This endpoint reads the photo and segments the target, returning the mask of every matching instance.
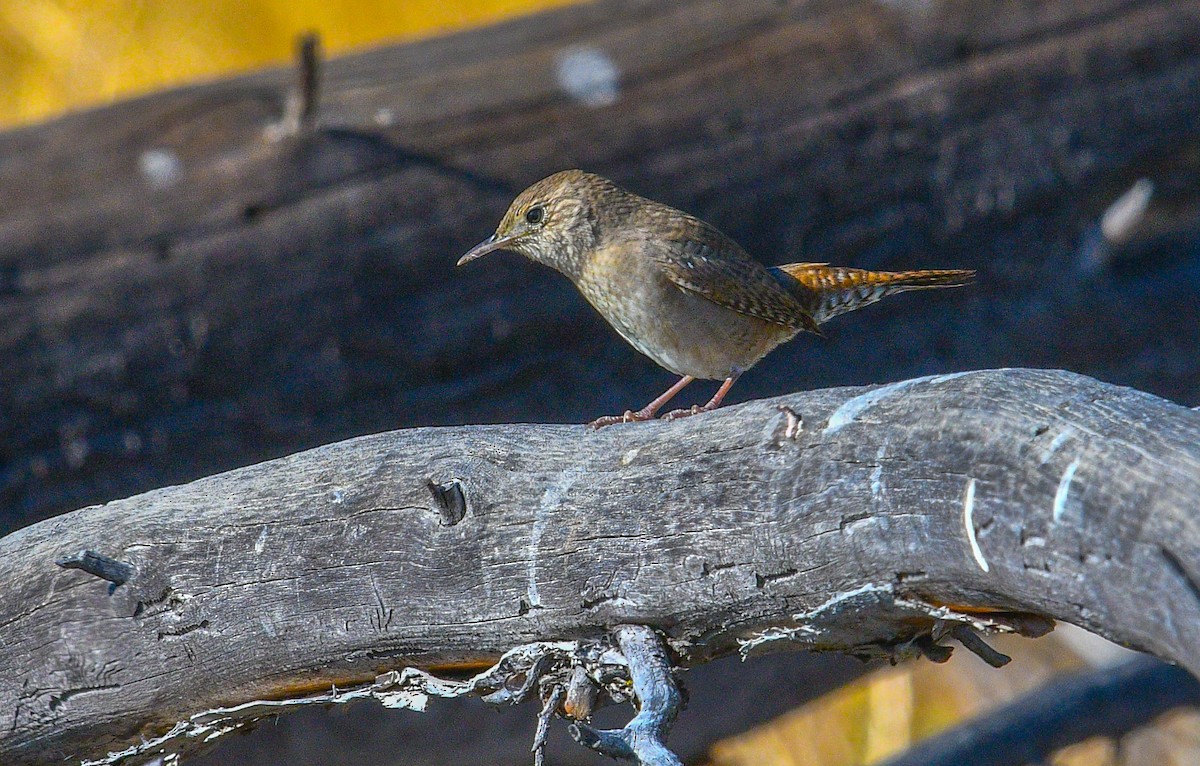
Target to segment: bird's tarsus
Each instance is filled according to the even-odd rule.
[[[612,424],[638,422],[652,420],[660,409],[685,387],[696,379],[692,376],[684,376],[661,395],[638,411],[627,410],[622,416],[604,416],[593,421],[588,425],[595,430]]]
[[[668,421],[673,421],[681,418],[715,410],[721,403],[729,390],[741,374],[741,370],[735,368],[710,400],[704,406],[694,405],[690,408],[675,410],[663,415],[661,419]]]

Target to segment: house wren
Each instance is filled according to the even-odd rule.
[[[634,195],[601,176],[570,169],[538,181],[515,198],[493,235],[459,259],[459,266],[496,250],[509,249],[562,272],[625,340],[663,367],[683,377],[669,389],[640,410],[594,420],[592,427],[650,419],[683,388],[697,378],[725,381],[707,404],[667,413],[666,420],[716,409],[738,377],[776,347],[802,331],[820,334],[819,325],[838,315],[866,306],[892,293],[915,289],[962,286],[973,278],[973,270],[938,270],[875,272],[808,262],[766,268],[710,224],[663,204]]]

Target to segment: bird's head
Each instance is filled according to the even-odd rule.
[[[535,183],[519,194],[511,204],[493,235],[477,245],[458,260],[459,266],[497,250],[511,250],[568,274],[577,272],[581,259],[599,240],[597,210],[625,193],[605,178],[578,170],[566,170],[554,174]]]

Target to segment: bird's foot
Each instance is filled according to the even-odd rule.
[[[717,407],[706,405],[702,406],[698,405],[694,405],[686,409],[680,409],[669,412],[663,415],[660,419],[667,421],[672,421],[698,414],[711,411]]]
[[[597,430],[603,427],[615,424],[637,422],[652,420],[654,418],[654,414],[645,410],[634,411],[628,410],[620,416],[603,416],[592,421],[588,424],[590,428]]]

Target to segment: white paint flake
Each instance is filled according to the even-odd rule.
[[[836,612],[841,606],[847,602],[853,601],[864,595],[885,593],[891,595],[893,590],[890,584],[881,585],[869,583],[854,589],[836,594],[818,606],[805,612],[794,615],[794,619],[800,622],[812,622],[831,612]]]
[[[1067,468],[1062,476],[1058,485],[1053,504],[1053,519],[1055,523],[1060,522],[1064,514],[1074,476],[1080,462],[1080,458],[1076,457]]]
[[[1057,451],[1066,441],[1074,436],[1074,429],[1069,426],[1058,433],[1043,452],[1041,459],[1041,464],[1045,464],[1049,462]]]
[[[535,513],[534,521],[527,553],[527,599],[530,607],[537,607],[541,605],[540,596],[537,583],[537,572],[540,543],[545,530],[548,515],[560,506],[581,472],[580,468],[574,468],[564,472],[546,489]]]
[[[633,448],[623,454],[620,460],[620,464],[623,466],[628,466],[634,461],[640,452],[640,448]]]
[[[877,452],[876,458],[877,464],[873,470],[870,477],[870,487],[872,498],[877,500],[883,495],[886,489],[882,481],[883,461],[885,454],[885,449],[882,445]]]
[[[977,541],[973,517],[975,497],[976,478],[969,478],[964,494],[963,513],[963,522],[966,534],[975,560],[983,572],[990,572],[990,567]]]
[[[897,597],[894,601],[894,606],[911,609],[927,615],[936,619],[965,624],[985,633],[1013,633],[1018,631],[1013,625],[1002,620],[998,621],[990,619],[986,613],[971,613],[961,612],[944,605],[937,605],[926,602],[918,598]]]
[[[968,374],[967,372],[921,377],[889,384],[852,398],[843,403],[830,417],[823,432],[827,436],[834,434],[844,426],[854,421],[865,411],[885,399],[919,384],[931,384],[947,381]]]
[[[139,743],[120,751],[111,751],[101,758],[80,761],[80,766],[115,766],[137,756],[149,756],[171,766],[178,764],[180,751],[188,740],[211,741],[261,719],[309,707],[324,707],[372,698],[386,707],[423,711],[431,697],[452,698],[476,694],[487,684],[494,684],[500,669],[518,663],[531,668],[540,657],[548,656],[568,665],[582,650],[578,641],[524,643],[506,652],[497,664],[465,680],[443,679],[415,667],[406,667],[377,675],[374,681],[343,690],[333,685],[327,692],[299,698],[276,700],[255,700],[228,707],[218,707],[202,711],[178,722],[163,735],[150,739],[142,738]],[[619,654],[607,653],[600,659],[616,665],[625,661]]]

